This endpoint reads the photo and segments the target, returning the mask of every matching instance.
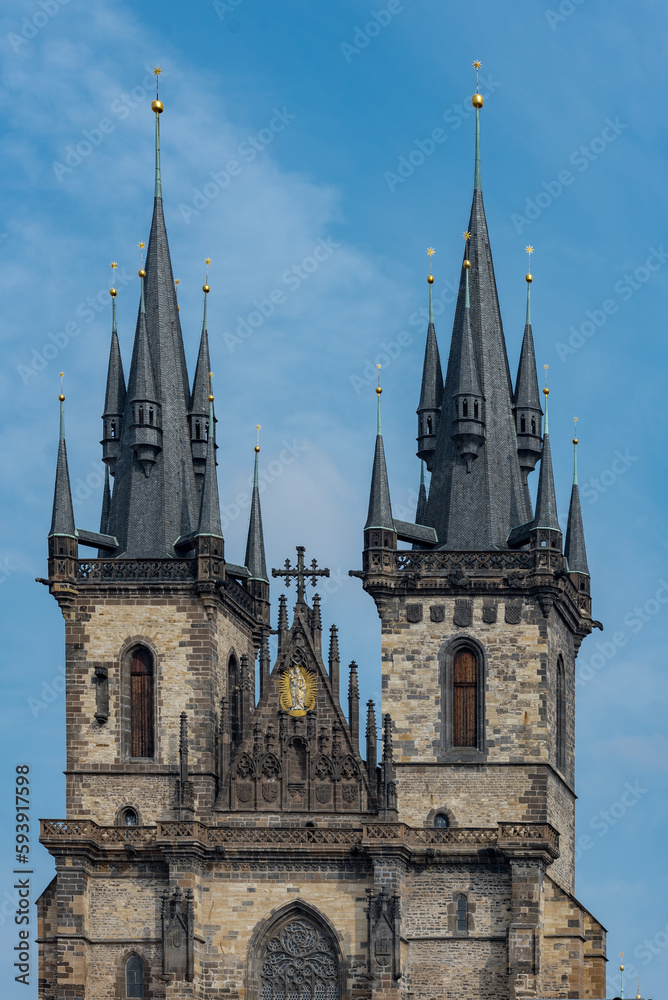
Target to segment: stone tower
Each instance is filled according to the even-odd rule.
[[[232,1000],[403,1000],[415,997],[516,1000],[521,997],[601,997],[604,992],[604,930],[573,896],[573,714],[575,654],[591,627],[589,582],[577,487],[573,487],[565,553],[557,517],[547,424],[543,435],[529,313],[514,397],[511,388],[477,168],[470,234],[444,385],[431,309],[420,404],[419,454],[432,472],[428,497],[423,483],[415,525],[393,519],[378,405],[378,427],[361,580],[377,604],[383,628],[383,707],[379,727],[370,701],[361,756],[358,667],[349,665],[347,715],[340,706],[340,657],[336,625],[324,655],[319,595],[307,601],[307,588],[327,573],[298,546],[296,563],[271,572],[297,591],[291,619],[284,594],[279,598],[276,629],[272,631],[256,452],[247,545],[243,565],[227,561],[221,527],[207,317],[207,283],[196,373],[189,381],[163,212],[159,135],[162,102],[155,100],[156,162],[154,207],[127,383],[120,353],[112,288],[112,330],[101,443],[107,471],[99,532],[75,526],[65,441],[63,394],[52,522],[48,538],[48,585],[66,620],[67,816],[42,820],[41,840],[55,859],[56,875],[38,901],[41,1000],[228,997]],[[533,515],[526,477],[541,458],[538,501]],[[269,635],[278,639],[272,666]],[[80,545],[98,550],[82,559]]]
[[[401,905],[402,963],[401,997],[605,997],[605,936],[603,928],[574,897],[574,729],[575,661],[581,642],[599,623],[592,619],[589,580],[577,483],[575,475],[564,550],[557,512],[546,408],[543,432],[530,311],[531,274],[527,274],[527,316],[516,383],[512,385],[498,301],[480,179],[479,122],[482,98],[476,93],[475,183],[446,374],[443,383],[431,303],[433,277],[429,276],[429,320],[418,414],[418,454],[432,474],[427,497],[422,483],[415,526],[393,519],[379,415],[361,579],[381,618],[383,711],[392,717],[398,822],[425,837],[431,848],[422,866],[398,861],[392,878]],[[540,459],[535,513],[526,480]],[[450,976],[458,986],[448,993]]]

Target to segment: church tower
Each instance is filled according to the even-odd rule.
[[[604,930],[573,896],[574,661],[581,641],[594,628],[577,480],[574,475],[565,551],[557,516],[546,409],[543,431],[529,308],[516,386],[511,385],[480,187],[478,114],[483,100],[476,93],[476,182],[445,382],[431,307],[418,416],[418,454],[423,464],[416,525],[393,518],[382,434],[381,387],[362,571],[353,571],[376,602],[382,624],[383,708],[367,703],[361,752],[358,665],[350,662],[344,713],[338,629],[324,636],[319,595],[307,591],[330,573],[302,548],[270,575],[284,584],[273,629],[260,497],[258,434],[244,563],[229,562],[222,531],[216,466],[217,434],[208,331],[208,257],[201,334],[193,381],[189,379],[163,211],[160,141],[161,101],[155,93],[155,200],[150,233],[139,271],[138,312],[130,365],[122,365],[112,282],[112,327],[101,441],[106,474],[99,532],[76,527],[70,486],[63,391],[46,583],[64,615],[66,650],[66,816],[41,821],[41,841],[54,858],[56,875],[39,898],[40,1000],[209,1000],[450,1000],[593,997],[604,995]],[[541,459],[536,509],[533,513],[526,478]]]
[[[379,418],[360,578],[375,602],[382,624],[383,713],[391,715],[398,825],[428,847],[426,860],[398,859],[391,880],[401,904],[402,962],[401,996],[486,998],[605,997],[605,935],[602,927],[574,896],[574,729],[575,661],[581,642],[599,623],[592,619],[588,573],[576,475],[564,552],[551,461],[546,388],[544,425],[537,378],[530,308],[531,273],[527,274],[527,316],[516,383],[511,381],[481,187],[480,119],[483,97],[473,96],[476,119],[474,189],[445,379],[443,383],[431,301],[418,417],[418,456],[432,472],[427,499],[421,493],[415,526],[393,519]],[[526,480],[540,459],[535,512]]]

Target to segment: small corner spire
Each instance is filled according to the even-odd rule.
[[[481,67],[481,61],[475,60],[473,64],[476,71],[476,92],[472,98],[472,104],[476,112],[475,158],[474,183],[474,189],[480,191],[481,187],[480,148],[480,110],[483,106],[484,101],[482,96],[479,92],[479,71]]]
[[[425,463],[421,460],[420,467],[420,481],[418,495],[418,499],[416,507],[416,518],[415,523],[421,525],[425,525],[425,518],[427,503],[427,495],[425,481]]]
[[[117,330],[115,272],[118,266],[115,261],[110,264],[112,271],[112,285],[110,292],[112,303],[112,328],[103,417],[103,460],[113,473],[120,453],[121,435],[126,399],[126,388]]]
[[[252,579],[258,579],[268,583],[263,532],[259,487],[259,475],[258,464],[260,449],[259,440],[261,425],[256,425],[257,436],[254,451],[254,467],[253,484],[250,515],[245,560],[245,564],[250,574]]]
[[[543,390],[545,401],[545,425],[536,501],[535,515],[533,525],[533,529],[541,528],[561,532],[558,519],[555,489],[549,437],[548,416],[548,401],[549,389],[547,385],[547,372],[549,366],[544,365],[546,384]]]
[[[577,417],[574,418],[575,431],[573,439],[573,480],[567,526],[564,554],[568,564],[569,572],[589,576],[589,571],[586,553],[586,549],[579,492],[577,466],[577,448],[579,441],[577,435]]]
[[[159,99],[159,77],[161,73],[161,67],[157,66],[153,71],[156,79],[156,97],[152,102],[151,106],[152,110],[155,114],[155,187],[154,194],[155,198],[162,198],[160,155],[160,133],[159,116],[164,110],[164,105]]]
[[[373,465],[367,521],[365,525],[365,530],[373,527],[394,529],[382,433],[381,416],[381,395],[383,390],[380,385],[380,372],[381,366],[377,364],[378,372],[378,384],[376,388],[377,400],[377,432]]]
[[[204,432],[209,413],[208,398],[210,391],[209,383],[210,359],[207,325],[207,305],[210,288],[208,275],[211,258],[207,257],[205,261],[206,277],[202,288],[204,295],[202,329],[198,354],[189,403],[189,418],[191,447],[195,474],[199,484],[204,474],[206,451],[206,440]],[[215,411],[214,413],[214,429],[215,427]]]
[[[59,431],[59,441],[52,517],[49,537],[54,535],[76,537],[66,445],[65,436],[64,403],[63,383],[64,373],[60,372],[61,381],[59,397],[60,424]]]
[[[209,421],[205,467],[197,535],[211,535],[222,537],[219,496],[216,468],[213,407],[214,398],[212,384],[213,373],[209,371]]]
[[[443,378],[434,324],[432,291],[434,281],[432,261],[435,250],[430,246],[426,251],[429,257],[429,273],[427,279],[429,290],[428,326],[419,403],[417,410],[418,421],[417,454],[420,459],[426,461],[429,469],[435,449],[443,394]]]

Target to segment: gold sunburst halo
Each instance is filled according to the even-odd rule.
[[[304,716],[315,707],[316,697],[316,680],[315,673],[309,670],[301,663],[294,663],[283,669],[280,676],[279,685],[281,707],[290,715],[294,717]]]

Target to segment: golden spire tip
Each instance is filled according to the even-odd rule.
[[[260,453],[259,439],[261,427],[262,426],[258,424],[256,427],[257,433],[256,444],[254,449],[256,453]]]
[[[205,261],[206,269],[206,276],[205,283],[202,287],[205,294],[206,294],[210,291],[210,287],[208,283],[209,264],[210,266],[211,262],[211,258],[207,257]]]
[[[116,262],[111,262],[112,276],[112,287],[110,290],[110,294],[113,298],[117,296],[117,291],[115,288],[115,269],[117,269],[118,265]]]
[[[140,268],[138,272],[139,277],[143,279],[146,275],[143,265],[143,253],[146,245],[144,241],[140,241],[137,245],[140,250]]]
[[[156,97],[151,106],[153,111],[157,114],[161,114],[164,109],[164,105],[159,99],[159,76],[162,72],[161,67],[157,66],[153,70],[156,80]]]
[[[63,386],[64,372],[60,372],[60,378],[61,382],[60,387],[59,401],[62,402],[66,399],[63,393]]]
[[[474,60],[473,66],[476,70],[476,92],[472,99],[472,106],[478,110],[483,107],[483,98],[479,92],[479,71],[481,67],[481,62],[478,60]]]
[[[382,389],[380,385],[380,376],[381,364],[377,364],[378,376],[378,383],[375,391],[376,391],[377,395],[383,394],[382,393]]]
[[[213,372],[210,371],[208,374],[209,380],[209,394],[208,401],[212,403],[214,400],[213,390],[212,386]]]
[[[548,375],[548,371],[549,365],[545,364],[544,366],[545,374],[545,386],[543,390],[543,394],[546,396],[549,395],[549,391],[550,391],[547,385]]]
[[[429,284],[433,284],[434,280],[432,272],[432,258],[435,252],[435,248],[431,247],[426,250],[429,258],[430,271],[427,280]]]
[[[466,255],[463,265],[465,269],[469,269],[471,267],[471,263],[468,257],[468,250],[469,242],[471,238],[471,234],[468,230],[463,233],[463,238],[465,239]]]
[[[531,255],[534,251],[533,246],[527,244],[525,251],[529,256],[529,270],[526,276],[526,280],[529,284],[533,281],[533,277],[531,273],[531,264],[530,266]]]
[[[573,418],[574,422],[574,437],[572,443],[576,446],[579,442],[577,435],[577,423],[578,419],[579,418],[575,417]]]

